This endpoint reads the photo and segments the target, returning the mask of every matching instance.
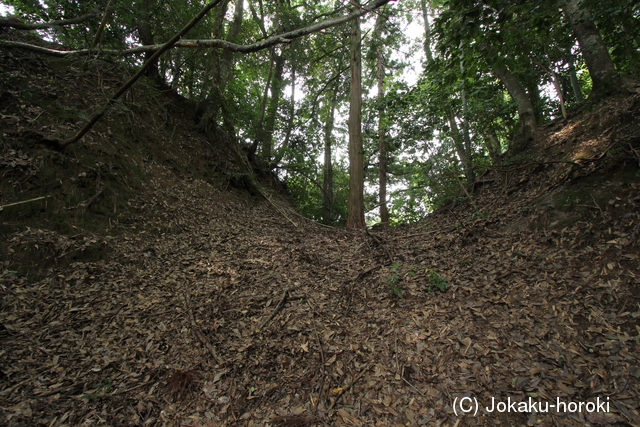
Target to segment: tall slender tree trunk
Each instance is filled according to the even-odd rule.
[[[275,47],[270,48],[270,59],[268,73],[258,113],[258,118],[254,125],[255,127],[255,138],[250,150],[251,154],[255,154],[257,150],[264,138],[263,135],[264,130],[262,126],[266,115],[267,105],[275,67],[275,62],[276,54]]]
[[[500,163],[501,145],[497,135],[494,129],[488,128],[483,134],[485,144],[485,148],[486,147],[492,162],[492,164],[496,165]]]
[[[573,92],[577,102],[580,103],[585,100],[583,95],[579,81],[577,77],[575,66],[573,59],[570,55],[567,60],[569,67],[568,72],[571,85]]]
[[[619,91],[623,87],[622,80],[617,73],[615,67],[604,42],[597,28],[594,23],[589,10],[585,5],[583,0],[564,0],[562,3],[562,8],[577,40],[584,58],[592,80],[592,94],[597,97],[613,92]]]
[[[295,104],[296,82],[296,63],[292,61],[291,80],[291,93],[289,103],[290,103],[289,116],[286,124],[284,141],[282,143],[278,151],[270,163],[270,168],[272,169],[278,166],[285,154],[287,149],[290,145],[291,137],[294,125],[295,115]]]
[[[465,144],[464,137],[460,131],[453,110],[449,109],[448,114],[448,119],[451,131],[451,136],[453,140],[455,149],[459,159],[465,171],[465,178],[466,174],[467,165],[471,164],[470,156],[468,154],[465,148]],[[469,185],[473,184],[473,181],[467,183]]]
[[[379,164],[379,210],[381,223],[385,224],[389,224],[389,215],[387,203],[387,169],[388,161],[385,124],[385,109],[383,104],[384,96],[384,70],[385,66],[384,55],[384,45],[381,40],[386,16],[384,13],[380,13],[376,21],[374,35],[376,46],[376,53],[378,112]]]
[[[332,94],[328,113],[324,131],[324,154],[323,177],[323,183],[322,187],[323,195],[323,223],[330,224],[333,220],[333,176],[332,153],[332,134],[334,126],[335,111],[337,104],[337,87],[335,87]]]
[[[215,51],[210,52],[211,58],[209,68],[206,73],[210,78],[210,87],[199,123],[200,128],[206,131],[210,131],[216,128],[219,114],[222,113],[223,124],[229,134],[234,135],[233,123],[230,118],[226,107],[225,96],[226,85],[229,79],[233,63],[233,56],[230,52],[213,50]],[[217,9],[211,34],[212,38],[225,38],[224,31],[224,19],[228,10],[230,0],[226,0],[221,3]],[[227,41],[236,41],[239,34],[242,21],[243,0],[237,0],[235,4],[236,11],[234,14],[234,19],[226,36]]]
[[[475,181],[475,174],[473,170],[471,141],[470,130],[468,119],[468,106],[466,94],[466,90],[463,79],[461,88],[462,118],[461,122],[462,128],[462,135],[464,158],[460,159],[463,165],[467,187],[471,189]],[[464,75],[464,66],[462,60],[460,60],[460,70],[462,75]]]
[[[519,120],[519,126],[516,134],[509,148],[509,154],[513,155],[522,152],[530,143],[538,138],[538,131],[535,111],[531,99],[522,85],[502,61],[498,60],[493,67],[494,74],[499,78],[506,88],[511,97],[516,101]]]
[[[433,56],[431,48],[431,28],[429,20],[429,10],[427,0],[421,0],[421,7],[423,16],[424,26],[424,35],[425,33],[424,42],[424,46],[423,46],[427,61],[427,65],[433,62]]]
[[[271,87],[271,96],[269,101],[269,105],[264,123],[262,125],[264,131],[262,143],[262,157],[268,162],[271,160],[273,147],[273,136],[278,109],[283,87],[283,74],[285,61],[283,55],[277,55],[275,65],[274,75]]]
[[[137,0],[135,4],[138,34],[141,44],[146,45],[154,45],[155,43],[154,36],[151,27],[151,22],[150,0]],[[154,63],[147,71],[147,76],[159,80],[160,75],[159,75],[157,63]],[[153,54],[153,52],[145,52],[145,60],[148,60]]]
[[[560,104],[561,112],[563,119],[567,119],[567,114],[565,105],[565,101],[564,94],[561,82],[559,76],[555,71],[551,70],[552,80],[553,78],[553,83],[557,93]]]
[[[361,229],[365,228],[364,201],[364,177],[363,144],[361,124],[362,96],[361,67],[361,39],[360,18],[355,18],[351,24],[350,49],[350,105],[348,126],[349,130],[349,167],[350,173],[347,227]],[[351,4],[353,8],[360,8],[360,0],[352,0]]]

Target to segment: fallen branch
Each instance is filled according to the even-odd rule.
[[[192,310],[189,302],[189,298],[186,292],[183,295],[186,310],[189,316],[193,331],[196,336],[208,350],[211,355],[219,364],[223,364],[224,360],[218,355],[214,347],[202,332],[196,322],[195,317]]]
[[[281,214],[292,224],[297,228],[298,228],[298,224],[297,224],[286,215],[283,210],[276,205],[256,184],[256,187],[260,193],[277,211]]]
[[[43,196],[23,201],[17,202],[12,203],[0,206],[0,210],[1,212],[4,208],[32,202],[45,199],[50,197],[52,196],[46,195],[48,196]]]
[[[86,209],[103,193],[104,189],[104,187],[102,187],[98,189],[98,190],[90,199],[83,201],[79,202],[75,207],[67,208],[67,210],[72,210],[80,208]]]
[[[281,300],[279,302],[270,316],[265,320],[262,323],[258,328],[258,330],[261,330],[265,325],[271,321],[282,308],[287,299],[289,293],[289,289],[287,287],[283,293]]]
[[[378,265],[370,268],[362,272],[354,279],[353,278],[353,282],[356,282],[363,278],[366,275],[371,272],[380,268],[382,266]]]

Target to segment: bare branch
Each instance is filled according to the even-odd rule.
[[[0,27],[9,27],[21,30],[30,30],[52,28],[52,27],[76,24],[83,22],[97,15],[100,12],[97,11],[70,19],[40,23],[25,23],[15,17],[0,17]]]
[[[351,20],[366,14],[394,0],[376,0],[349,14],[312,24],[308,26],[277,35],[249,45],[242,45],[219,39],[201,40],[194,40],[184,39],[177,42],[172,46],[182,48],[218,48],[240,53],[252,53],[280,44],[289,43],[294,39],[348,22]],[[87,49],[71,51],[60,51],[18,42],[0,41],[0,46],[15,47],[35,51],[43,54],[55,56],[82,56],[97,52],[93,49]],[[102,53],[121,55],[131,55],[146,52],[155,52],[163,48],[166,45],[149,45],[136,47],[122,51],[101,49]]]
[[[89,54],[98,52],[97,50],[85,49],[82,50],[64,51],[46,48],[41,46],[34,45],[26,43],[11,41],[0,40],[0,46],[5,47],[14,48],[18,48],[35,52],[46,55],[60,57],[69,57],[89,55]]]
[[[209,40],[183,40],[176,44],[176,47],[193,48],[219,48],[241,53],[251,53],[265,49],[283,43],[289,43],[294,39],[348,22],[356,18],[364,15],[388,3],[393,0],[376,0],[355,11],[340,17],[329,19],[301,28],[280,34],[252,44],[246,45],[235,44],[224,40],[213,39]],[[152,51],[157,50],[160,46],[143,46],[127,50],[123,53],[136,53],[142,51]]]

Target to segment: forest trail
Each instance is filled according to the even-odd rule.
[[[78,241],[36,229],[14,235],[9,244],[14,251],[26,246],[55,247],[61,258],[75,246],[109,248],[106,259],[57,267],[39,281],[5,272],[2,278],[2,413],[4,425],[235,425],[250,426],[379,425],[639,425],[638,414],[640,371],[638,367],[638,185],[628,185],[628,199],[592,210],[594,221],[577,221],[561,229],[522,227],[526,214],[532,224],[545,220],[542,208],[526,211],[524,204],[544,188],[538,174],[535,186],[518,177],[522,197],[505,199],[492,191],[481,191],[475,211],[458,205],[438,212],[421,224],[361,232],[320,227],[300,217],[277,201],[258,201],[220,190],[200,180],[177,180],[167,170],[133,204],[137,212],[127,233]],[[487,412],[493,402],[524,401],[542,403],[607,401],[607,412],[530,411]],[[453,403],[466,396],[479,399],[479,415],[456,416]],[[594,239],[601,230],[609,237]],[[613,215],[619,207],[627,214]]]
[[[358,231],[322,227],[297,215],[279,196],[252,196],[231,181],[246,174],[226,141],[208,140],[194,130],[193,117],[180,101],[139,86],[78,145],[64,155],[34,144],[36,130],[59,138],[81,121],[83,111],[100,104],[121,82],[123,72],[94,63],[83,68],[32,54],[0,50],[6,83],[0,98],[2,140],[0,193],[5,203],[47,196],[45,200],[2,210],[2,267],[0,285],[0,424],[8,426],[40,425],[55,426],[524,426],[640,425],[639,306],[640,183],[637,178],[638,96],[614,100],[591,113],[544,129],[546,144],[522,162],[509,164],[480,177],[473,204],[463,200],[447,205],[416,224]],[[558,400],[569,405],[590,402],[592,412],[544,409]],[[479,412],[463,416],[457,403],[466,398],[477,399]],[[488,413],[493,403],[532,402],[537,405],[511,406]]]

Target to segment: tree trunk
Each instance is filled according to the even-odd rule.
[[[565,15],[570,25],[577,40],[584,58],[592,80],[592,94],[596,97],[603,96],[610,92],[614,92],[618,91],[623,87],[622,81],[617,74],[616,70],[605,44],[591,17],[589,9],[583,4],[583,0],[564,0],[562,7]]]
[[[273,134],[277,112],[277,108],[281,95],[283,83],[284,59],[282,55],[277,53],[277,49],[275,46],[271,48],[271,59],[269,72],[263,98],[261,105],[259,117],[256,123],[256,138],[251,148],[251,153],[255,153],[260,145],[262,157],[266,162],[270,162],[272,156]],[[280,27],[280,1],[276,0],[276,20],[274,24],[274,31],[277,33]],[[264,15],[259,21],[261,26],[264,27]],[[261,2],[261,12],[264,12]],[[270,97],[267,97],[270,88]]]
[[[209,67],[206,71],[208,77],[204,80],[210,82],[210,86],[208,90],[203,90],[197,109],[199,117],[198,127],[206,133],[212,132],[217,126],[217,121],[218,115],[224,104],[223,96],[223,92],[221,88],[221,74],[220,74],[222,58],[220,51],[211,51]],[[212,37],[219,38],[224,38],[224,19],[228,9],[229,0],[223,0],[221,4],[216,8],[214,22],[212,30]]]
[[[337,104],[337,87],[334,87],[324,132],[324,154],[323,177],[323,183],[322,187],[323,195],[323,207],[322,211],[323,223],[327,224],[331,224],[333,220],[333,176],[332,153],[332,133],[334,126],[335,111]]]
[[[271,87],[271,95],[265,120],[261,126],[263,130],[262,137],[262,156],[266,162],[270,162],[272,156],[273,142],[273,135],[275,128],[275,123],[277,115],[278,106],[282,93],[283,83],[284,57],[281,55],[276,55],[275,66],[273,79]]]
[[[558,74],[555,71],[551,70],[551,74],[553,81],[554,86],[556,90],[560,104],[561,112],[563,119],[567,119],[567,115],[563,90]]]
[[[574,62],[572,57],[570,56],[567,61],[568,61],[569,68],[568,72],[571,85],[575,98],[578,103],[584,102],[584,97],[582,93],[581,87],[576,73]]]
[[[461,158],[464,170],[467,187],[472,188],[475,181],[475,176],[472,163],[472,152],[470,132],[468,117],[468,106],[465,87],[463,78],[461,89],[462,119],[461,123],[462,125],[462,134],[464,158]],[[461,75],[464,75],[464,66],[462,60],[460,62],[460,67]]]
[[[459,159],[462,166],[465,171],[465,177],[468,181],[467,172],[467,169],[471,169],[471,161],[466,149],[465,148],[465,143],[464,138],[460,131],[456,121],[456,117],[451,109],[449,109],[448,114],[448,119],[451,131],[451,136],[453,140],[455,149]],[[473,181],[467,182],[468,186],[473,184]]]
[[[244,0],[237,0],[235,4],[234,18],[229,28],[227,40],[237,44],[243,20]],[[221,90],[224,92],[226,86],[229,80],[231,70],[233,66],[233,52],[224,49],[221,54],[220,68],[219,73]]]
[[[380,222],[384,224],[389,224],[389,215],[387,203],[387,166],[388,162],[385,123],[385,109],[383,105],[384,93],[384,46],[381,40],[384,25],[386,18],[385,13],[378,14],[375,27],[374,38],[376,44],[377,76],[378,117],[379,121],[378,126],[379,148],[379,184]]]
[[[295,104],[296,82],[296,66],[295,62],[292,62],[291,79],[291,89],[289,115],[286,126],[284,140],[274,158],[270,163],[270,168],[272,169],[278,166],[278,165],[284,156],[290,144],[292,131],[294,127],[295,113]]]
[[[506,88],[511,97],[516,101],[519,120],[518,130],[514,136],[509,148],[509,154],[513,155],[522,152],[531,142],[536,140],[538,136],[537,122],[534,108],[529,96],[524,88],[502,61],[498,60],[493,67],[494,73],[501,81]]]
[[[137,22],[137,27],[139,39],[142,45],[154,45],[155,43],[150,21],[151,17],[150,5],[149,0],[136,0],[135,7]],[[158,71],[157,62],[150,66],[146,74],[149,77],[158,81],[160,76]],[[149,59],[153,54],[153,52],[145,52],[145,61]]]
[[[424,31],[425,37],[423,46],[427,61],[427,65],[433,62],[433,56],[431,48],[431,28],[429,20],[429,11],[428,6],[426,0],[421,0],[421,7],[423,16],[424,24]]]
[[[349,130],[349,166],[350,172],[347,228],[365,229],[364,200],[364,179],[363,144],[361,124],[362,96],[361,67],[361,41],[360,18],[355,18],[351,24],[350,49],[350,106],[348,126]],[[352,5],[355,9],[360,7],[360,0],[352,0]]]
[[[493,165],[496,165],[500,163],[501,145],[499,140],[496,134],[494,129],[488,129],[483,133],[485,145],[490,157]]]
[[[276,57],[275,47],[270,49],[270,58],[268,74],[259,109],[257,121],[254,123],[255,131],[255,138],[250,149],[250,154],[255,154],[264,139],[264,130],[262,126],[265,119],[268,99],[269,92],[273,76],[275,65],[275,55]]]

